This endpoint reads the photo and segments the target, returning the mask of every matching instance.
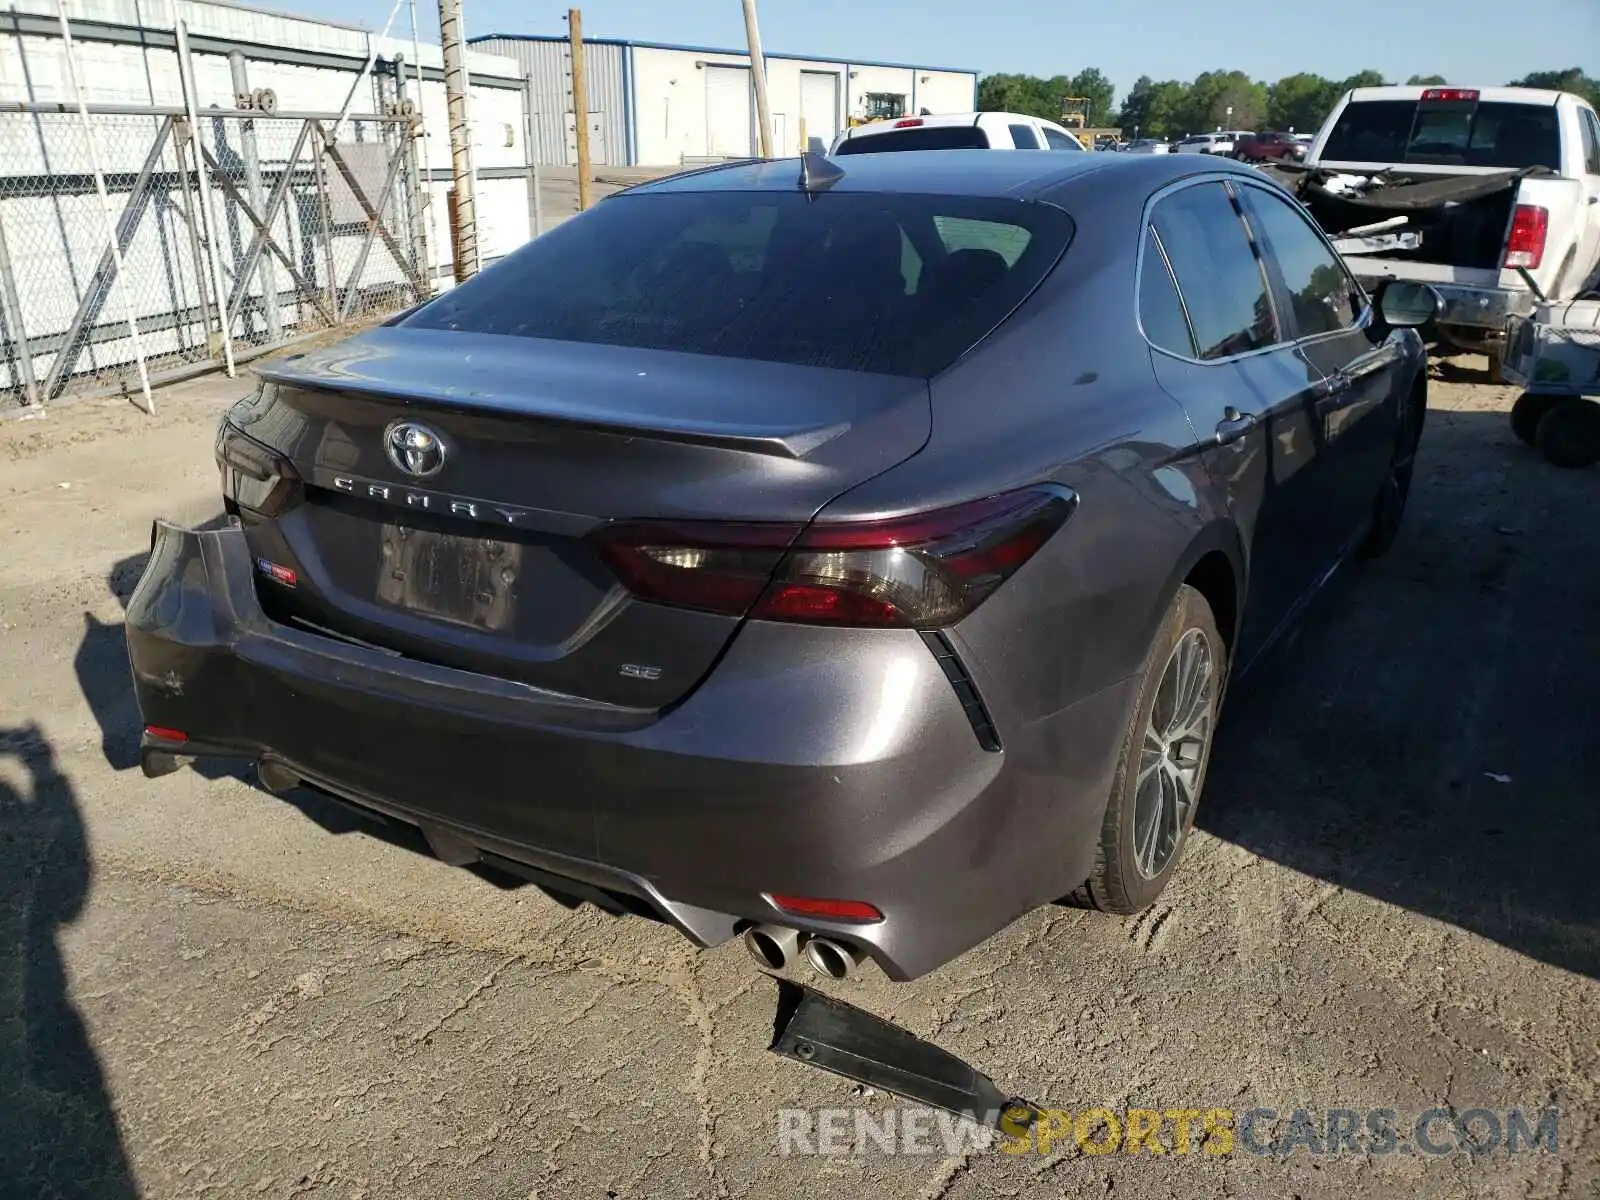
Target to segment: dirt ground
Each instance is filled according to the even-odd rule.
[[[775,989],[735,943],[699,954],[663,926],[559,908],[531,888],[504,891],[311,798],[277,799],[211,766],[147,782],[134,766],[137,728],[120,625],[156,515],[198,520],[217,512],[211,442],[217,416],[246,384],[206,378],[166,390],[152,419],[115,400],[64,407],[42,420],[0,423],[0,1127],[0,1195],[193,1197],[1118,1197],[1543,1197],[1600,1195],[1600,732],[1600,523],[1595,520],[1598,473],[1556,471],[1511,438],[1508,391],[1478,383],[1481,359],[1440,363],[1408,525],[1391,556],[1348,573],[1262,673],[1231,698],[1192,848],[1159,907],[1135,920],[1041,909],[930,977],[896,986],[875,975],[830,989],[965,1057],[1009,1091],[1057,1108],[1508,1110],[1560,1106],[1557,1150],[1483,1154],[1089,1154],[1066,1140],[1045,1153],[778,1155],[778,1109],[835,1106],[880,1115],[893,1101],[767,1053]]]

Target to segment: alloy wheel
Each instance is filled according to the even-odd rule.
[[[1164,666],[1143,736],[1135,794],[1134,831],[1134,866],[1145,879],[1157,878],[1172,864],[1195,809],[1212,738],[1218,675],[1212,648],[1203,630],[1189,629],[1177,643]]]

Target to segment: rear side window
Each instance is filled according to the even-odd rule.
[[[1237,192],[1268,262],[1276,268],[1280,310],[1294,313],[1296,337],[1310,337],[1351,327],[1360,315],[1362,300],[1346,270],[1303,215],[1282,198],[1258,187],[1242,185]]]
[[[913,127],[849,138],[840,144],[834,154],[850,154],[947,149],[988,149],[988,141],[983,131],[972,125]]]
[[[1008,128],[1015,149],[1027,149],[1034,150],[1041,149],[1041,145],[1032,128],[1024,124],[1010,124]]]
[[[1205,183],[1185,188],[1158,201],[1151,218],[1167,253],[1191,321],[1200,359],[1226,358],[1269,346],[1278,341],[1278,330],[1266,283],[1240,215],[1221,183]]]
[[[1053,205],[999,198],[730,190],[620,194],[535,240],[417,310],[403,326],[642,348],[921,377],[941,372],[1002,322],[1054,266],[1073,235],[1072,219]]]
[[[1072,137],[1046,126],[1041,128],[1049,150],[1082,151],[1083,147]]]
[[[1495,102],[1474,103],[1468,102],[1430,103],[1383,100],[1348,104],[1329,134],[1321,155],[1325,161],[1368,162],[1426,165],[1456,165],[1513,169],[1542,166],[1557,172],[1560,168],[1560,143],[1556,108],[1548,105]]]
[[[1159,242],[1152,229],[1145,248],[1140,277],[1139,299],[1140,321],[1146,336],[1152,345],[1187,358],[1197,357],[1186,316]]]

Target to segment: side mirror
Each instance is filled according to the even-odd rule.
[[[1436,320],[1444,313],[1445,301],[1441,294],[1428,284],[1389,278],[1380,287],[1374,299],[1377,308],[1385,323],[1392,328],[1418,328]]]
[[[808,139],[808,151],[812,153],[826,155],[828,151],[827,145],[821,137],[811,136]]]

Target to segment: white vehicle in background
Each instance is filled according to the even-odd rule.
[[[1166,154],[1171,152],[1170,144],[1160,139],[1147,138],[1133,141],[1125,148],[1124,153],[1145,155],[1150,154]]]
[[[1213,133],[1192,135],[1177,142],[1174,147],[1175,153],[1193,153],[1229,156],[1234,152],[1236,142],[1235,135],[1229,132],[1220,131]]]
[[[830,150],[830,155],[940,149],[1042,150],[1084,152],[1084,146],[1062,126],[1024,114],[996,112],[973,112],[958,114],[927,115],[879,121],[850,128],[836,138]]]
[[[1336,104],[1304,161],[1305,172],[1291,187],[1336,243],[1354,275],[1370,288],[1390,277],[1433,285],[1445,302],[1436,326],[1440,339],[1459,348],[1486,352],[1497,377],[1508,318],[1532,313],[1537,293],[1552,302],[1580,297],[1600,273],[1600,119],[1588,101],[1569,93],[1511,87],[1406,87],[1355,88]]]

